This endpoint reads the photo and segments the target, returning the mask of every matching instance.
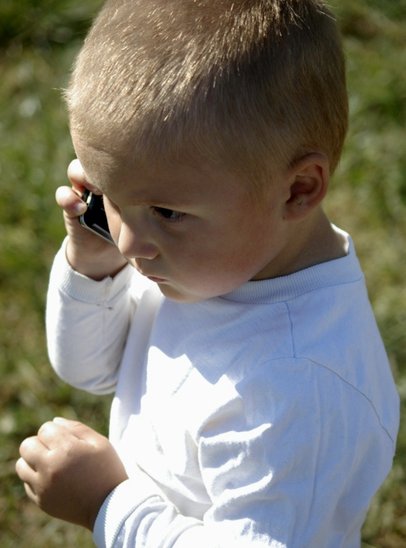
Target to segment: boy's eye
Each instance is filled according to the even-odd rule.
[[[154,213],[166,220],[173,222],[180,221],[185,215],[185,213],[166,208],[154,206],[152,209],[153,209]]]

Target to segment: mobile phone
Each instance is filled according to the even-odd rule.
[[[103,238],[110,243],[114,243],[109,231],[108,224],[104,208],[103,199],[102,195],[96,195],[86,189],[81,197],[87,205],[87,209],[84,214],[80,215],[79,220],[80,224],[94,233]]]

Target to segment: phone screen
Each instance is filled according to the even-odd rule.
[[[87,203],[87,209],[85,213],[79,217],[80,224],[98,235],[111,243],[114,243],[110,234],[107,220],[104,208],[103,199],[101,195],[96,195],[91,192],[86,190],[82,196],[82,199]]]

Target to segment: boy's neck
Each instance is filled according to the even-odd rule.
[[[344,237],[335,231],[323,210],[319,208],[310,219],[295,231],[294,237],[296,238],[298,246],[298,252],[293,263],[294,267],[294,271],[302,270],[311,266],[344,257],[347,253],[346,241]]]
[[[295,227],[291,234],[289,245],[287,245],[284,252],[277,259],[274,272],[268,274],[254,279],[260,279],[277,277],[291,274],[309,267],[343,257],[347,255],[347,243],[344,237],[335,231],[323,210],[320,208],[314,212],[312,216]]]
[[[304,246],[302,252],[298,258],[302,263],[301,269],[340,258],[347,255],[347,243],[345,237],[335,231],[323,210],[321,208],[315,213],[315,217],[310,224]]]

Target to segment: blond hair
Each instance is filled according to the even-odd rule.
[[[103,143],[112,148],[130,147],[133,159],[162,161],[184,157],[199,158],[249,173],[255,178],[268,176],[274,165],[289,164],[308,152],[319,151],[327,154],[332,172],[338,163],[347,127],[348,111],[344,61],[339,33],[333,16],[322,1],[314,0],[108,0],[97,17],[77,58],[67,96],[71,127],[78,134],[96,147]]]

